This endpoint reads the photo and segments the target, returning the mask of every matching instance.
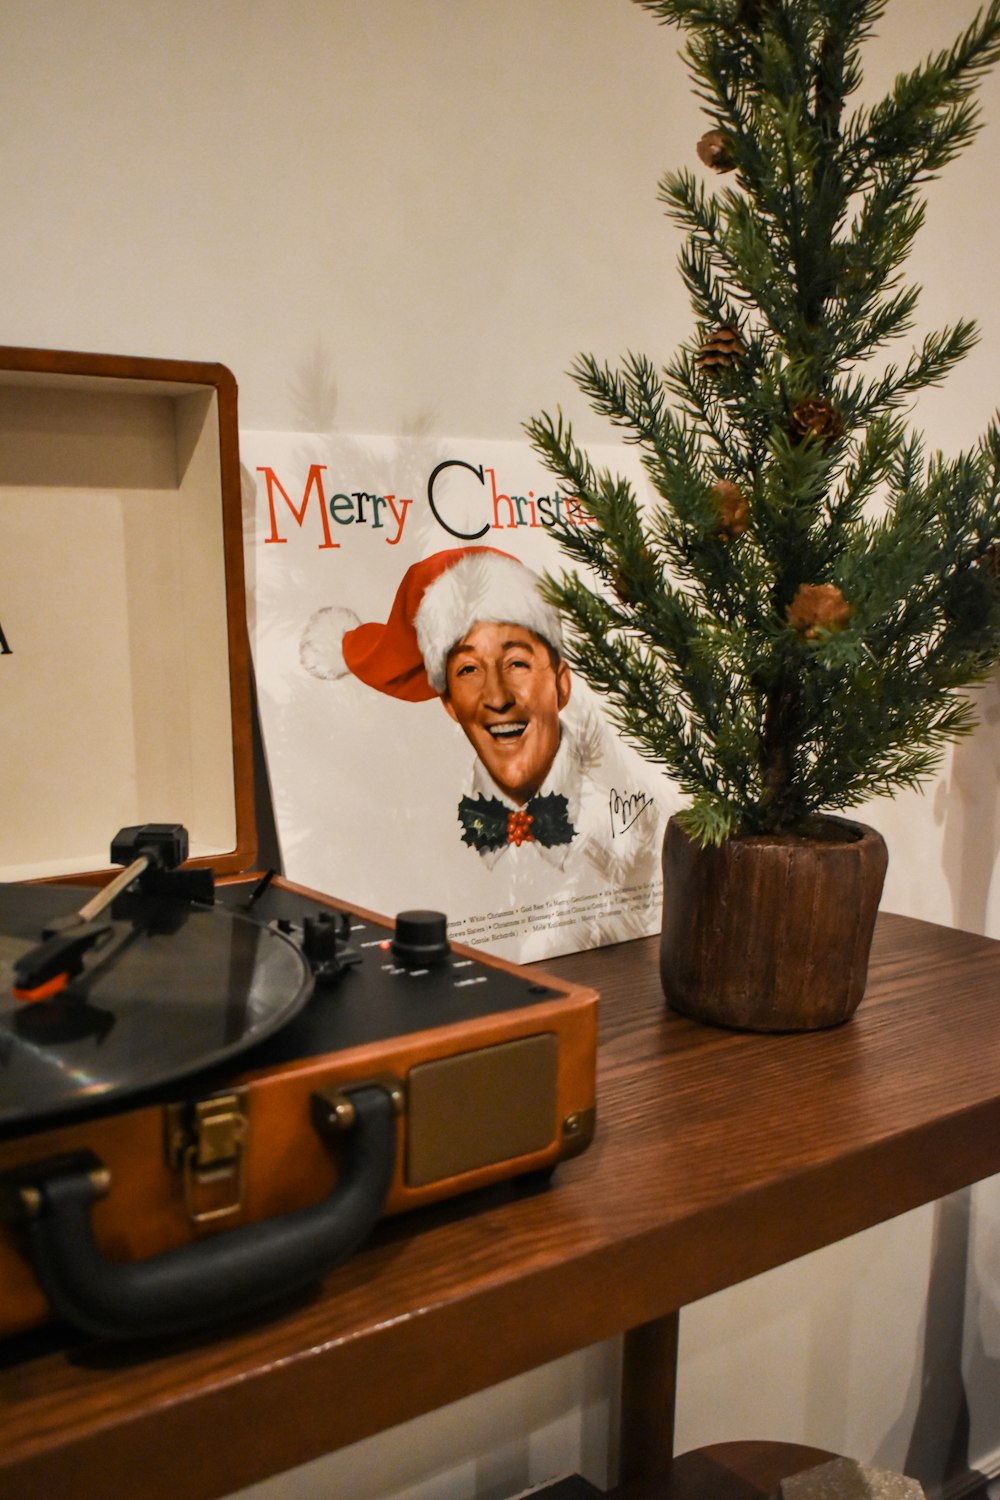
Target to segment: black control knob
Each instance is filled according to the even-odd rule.
[[[447,920],[445,915],[439,912],[426,910],[410,910],[399,913],[396,918],[395,935],[391,943],[391,950],[395,958],[402,963],[421,966],[441,961],[449,955],[450,947],[447,937]]]

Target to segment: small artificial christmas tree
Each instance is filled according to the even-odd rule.
[[[661,372],[644,356],[630,353],[616,370],[582,355],[571,374],[592,405],[638,445],[658,502],[642,510],[628,481],[594,469],[561,414],[535,418],[526,428],[543,461],[590,510],[595,525],[560,529],[560,547],[604,581],[604,595],[571,571],[546,583],[571,628],[570,660],[602,695],[623,734],[675,777],[692,801],[680,818],[689,837],[710,845],[739,834],[808,830],[816,816],[922,780],[937,766],[946,743],[973,727],[972,709],[959,689],[988,675],[1000,655],[1000,430],[994,421],[975,449],[952,459],[928,454],[905,420],[916,393],[941,381],[977,340],[971,321],[931,334],[899,365],[880,360],[885,345],[910,329],[919,293],[899,276],[923,217],[920,189],[976,135],[976,83],[1000,55],[1000,0],[981,12],[952,48],[897,79],[891,93],[875,106],[846,109],[861,80],[860,51],[888,0],[634,0],[687,33],[686,58],[711,125],[695,148],[703,167],[667,174],[660,191],[670,215],[687,233],[679,264],[696,314],[696,334]],[[704,188],[705,168],[726,180],[715,193]]]

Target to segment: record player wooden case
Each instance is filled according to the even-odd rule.
[[[595,1124],[596,994],[449,943],[440,915],[418,909],[393,921],[257,872],[250,668],[243,582],[242,508],[235,379],[222,365],[4,348],[0,349],[0,634],[6,789],[0,863],[0,1313],[2,1335],[60,1316],[103,1338],[141,1338],[209,1325],[309,1285],[364,1238],[378,1218],[526,1174],[545,1173],[589,1144]],[[104,910],[70,980],[30,1001],[12,997],[15,970],[49,933],[73,929],[82,907],[117,874],[108,849],[119,828],[139,851],[161,828],[180,828],[188,856],[176,873],[149,870]],[[206,896],[204,871],[215,872],[214,902]]]

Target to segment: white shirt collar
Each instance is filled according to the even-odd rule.
[[[563,721],[560,727],[560,743],[550,768],[536,795],[560,794],[566,798],[569,818],[574,827],[578,827],[581,787],[581,765],[575,735]],[[508,850],[536,854],[560,869],[564,868],[573,843],[550,846],[529,842],[520,846],[506,845],[494,850],[479,850],[481,858],[491,869]],[[470,786],[472,794],[497,798],[508,810],[517,811],[520,805],[498,787],[478,756],[473,763]]]

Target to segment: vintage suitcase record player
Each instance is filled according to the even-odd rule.
[[[222,365],[0,348],[0,646],[8,784],[0,856],[0,1267],[0,1334],[22,1331],[58,1315],[103,1338],[141,1338],[211,1325],[310,1284],[361,1243],[379,1218],[526,1174],[543,1173],[588,1146],[595,1121],[596,994],[449,942],[445,915],[419,907],[387,919],[255,870],[256,826],[235,381]]]

